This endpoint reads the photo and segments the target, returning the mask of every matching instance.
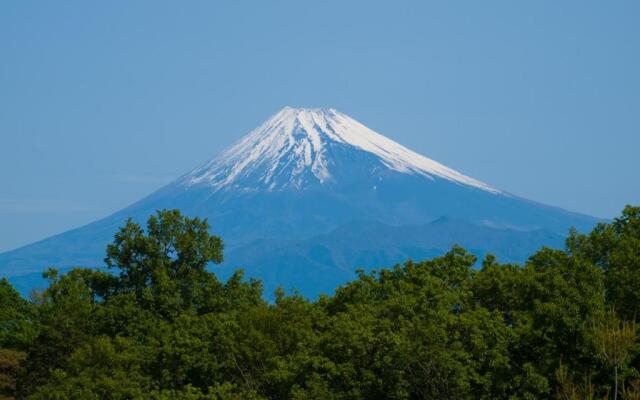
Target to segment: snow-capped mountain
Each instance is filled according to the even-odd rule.
[[[439,178],[495,193],[500,191],[410,150],[386,137],[375,132],[352,118],[333,109],[297,109],[286,107],[220,155],[183,177],[181,182],[187,186],[203,184],[211,186],[215,190],[230,188],[281,190],[289,187],[297,189],[316,184],[331,186],[336,174],[334,160],[336,154],[353,148],[376,157],[379,167],[402,173],[421,175],[430,179]]]
[[[465,244],[478,254],[493,252],[507,261],[522,261],[541,245],[558,246],[571,225],[582,231],[591,228],[597,219],[524,199],[500,190],[419,154],[370,129],[336,109],[303,109],[286,107],[220,154],[138,202],[101,220],[0,255],[0,275],[9,276],[17,283],[23,276],[23,290],[33,284],[32,275],[50,266],[101,266],[106,245],[128,216],[142,223],[157,209],[177,208],[188,215],[208,218],[214,233],[222,236],[226,245],[226,264],[219,270],[223,275],[236,268],[245,267],[253,276],[264,279],[267,292],[279,285],[304,289],[304,294],[314,295],[323,290],[329,290],[359,267],[369,268],[387,266],[405,259],[431,256],[442,252],[455,243]],[[403,240],[387,240],[390,234]]]

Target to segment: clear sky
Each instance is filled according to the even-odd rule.
[[[302,107],[334,107],[412,149],[492,185],[527,198],[600,217],[614,217],[626,203],[640,204],[640,1],[351,1],[28,1],[4,1],[0,6],[0,252],[95,220],[128,205],[208,159],[286,105]]]

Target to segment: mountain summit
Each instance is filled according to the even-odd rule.
[[[352,118],[334,109],[306,109],[285,107],[222,153],[143,199],[101,220],[0,255],[0,275],[7,276],[25,290],[34,285],[33,277],[49,266],[64,268],[75,266],[101,267],[105,248],[118,228],[130,217],[141,224],[158,209],[177,208],[187,215],[208,218],[214,232],[223,238],[226,246],[225,263],[219,271],[224,275],[239,267],[246,268],[248,275],[262,279],[268,293],[279,285],[300,288],[303,294],[315,295],[351,278],[355,268],[387,267],[410,258],[416,259],[440,254],[455,244],[463,244],[480,256],[491,250],[504,261],[520,262],[542,245],[562,246],[561,239],[572,226],[583,231],[591,228],[597,221],[591,217],[540,204],[502,191],[419,154],[370,129]]]
[[[185,176],[181,181],[187,186],[205,184],[217,190],[232,187],[236,188],[278,190],[289,188],[301,189],[307,186],[322,185],[331,185],[342,171],[337,171],[337,158],[355,151],[367,153],[374,159],[377,167],[404,173],[421,175],[430,179],[439,178],[495,193],[500,191],[419,154],[370,129],[352,118],[334,109],[310,109],[285,107],[220,155]]]

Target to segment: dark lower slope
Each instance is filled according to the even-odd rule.
[[[306,295],[314,297],[322,293],[332,293],[336,286],[354,278],[356,269],[361,268],[367,271],[400,263],[409,259],[422,260],[443,254],[457,244],[472,252],[481,260],[488,253],[496,255],[501,262],[522,263],[532,254],[544,246],[559,248],[564,246],[563,236],[548,231],[540,230],[525,232],[506,229],[498,229],[445,218],[424,225],[395,227],[371,221],[358,221],[346,224],[326,234],[299,241],[262,240],[230,252],[218,273],[227,278],[236,268],[243,268],[248,276],[261,278],[265,286],[265,293],[270,296],[279,285],[288,290],[295,289]]]

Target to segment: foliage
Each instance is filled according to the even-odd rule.
[[[609,224],[602,224],[586,235],[570,232],[566,251],[542,248],[524,266],[501,264],[492,256],[487,256],[477,270],[475,256],[456,246],[443,256],[372,272],[359,271],[356,279],[338,288],[333,296],[322,296],[314,302],[278,289],[274,304],[263,301],[261,282],[245,279],[240,271],[223,283],[207,267],[222,260],[223,241],[209,234],[208,221],[183,216],[177,211],[161,211],[149,219],[145,230],[130,219],[107,248],[106,272],[77,268],[64,275],[48,270],[49,287],[26,302],[6,280],[0,280],[0,397],[26,399],[181,399],[187,400],[240,399],[600,399],[618,396],[627,400],[639,398],[636,318],[640,301],[640,209],[627,206],[621,217]]]
[[[588,235],[580,235],[573,231],[568,240],[568,246],[570,253],[577,257],[585,258],[602,269],[605,276],[605,294],[609,303],[624,319],[640,318],[640,207],[626,206],[621,215],[609,224],[601,223]]]

